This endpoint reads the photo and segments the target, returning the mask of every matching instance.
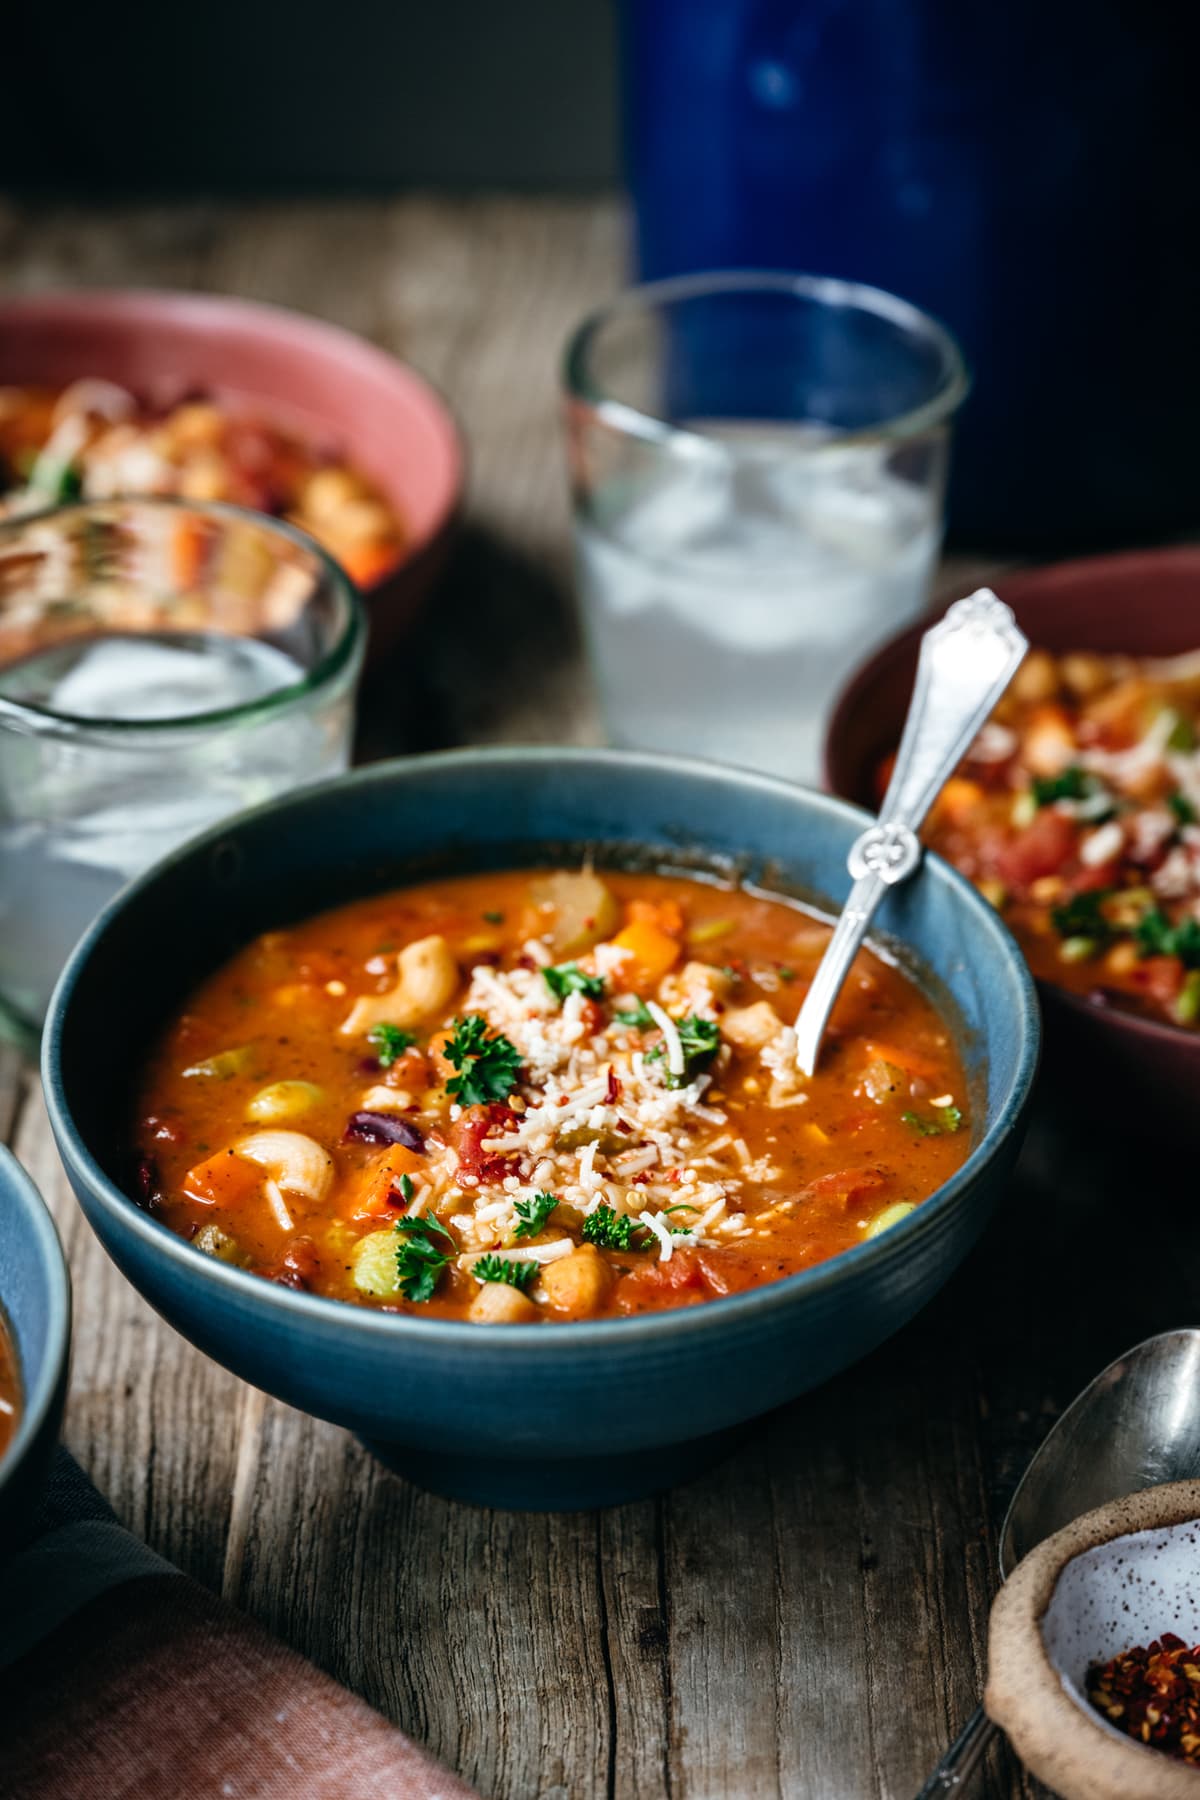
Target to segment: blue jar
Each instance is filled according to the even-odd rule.
[[[965,348],[975,389],[961,417],[950,501],[950,526],[959,536],[1034,549],[1154,535],[1192,528],[1200,515],[1193,443],[1200,406],[1200,256],[1197,250],[1200,114],[1191,93],[1200,41],[1200,10],[1158,0],[839,0],[626,0],[624,27],[627,159],[635,206],[638,268],[643,279],[707,268],[793,268],[870,282],[899,294],[944,320]]]

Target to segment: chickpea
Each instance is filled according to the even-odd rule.
[[[164,431],[174,449],[185,450],[219,445],[225,433],[226,420],[220,409],[210,402],[193,402],[179,406],[165,422]]]
[[[512,1323],[527,1323],[536,1319],[538,1310],[535,1304],[516,1288],[497,1282],[489,1282],[482,1285],[470,1305],[469,1315],[472,1321],[497,1324]]]
[[[387,507],[381,502],[365,498],[349,500],[317,521],[330,535],[349,545],[359,544],[381,538],[388,539],[394,535],[394,519]]]
[[[1013,679],[1010,690],[1016,699],[1026,704],[1050,700],[1056,696],[1059,686],[1059,670],[1054,657],[1044,650],[1034,649],[1027,655]]]
[[[725,1014],[721,1024],[722,1034],[732,1043],[742,1048],[759,1049],[774,1041],[784,1029],[782,1022],[769,1003],[763,1000],[744,1008],[732,1010]]]
[[[1098,693],[1111,683],[1111,668],[1107,660],[1097,654],[1085,652],[1075,652],[1064,655],[1061,662],[1063,680],[1074,695],[1080,698],[1087,698]]]
[[[343,506],[361,500],[363,496],[362,483],[349,470],[339,467],[328,467],[316,471],[305,484],[302,498],[303,510],[311,520],[330,523]]]
[[[586,1317],[598,1311],[607,1294],[612,1278],[608,1267],[593,1245],[584,1244],[562,1259],[546,1265],[542,1272],[542,1282],[551,1308],[574,1318]]]

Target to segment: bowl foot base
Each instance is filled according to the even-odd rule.
[[[752,1428],[753,1421],[722,1432],[664,1448],[576,1458],[490,1459],[483,1455],[432,1452],[399,1442],[361,1438],[364,1447],[384,1465],[422,1488],[449,1499],[496,1509],[545,1512],[588,1510],[644,1499],[695,1477],[738,1447]]]

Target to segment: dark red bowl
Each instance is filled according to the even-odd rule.
[[[1031,643],[1059,652],[1077,649],[1136,655],[1170,655],[1200,648],[1200,547],[1183,546],[1075,560],[998,578],[995,590],[1009,603]],[[1200,1094],[1200,1034],[1096,1004],[1044,982],[1038,982],[1044,1012],[1046,1061],[1056,1089],[1074,1087],[1094,1105],[1105,1104],[1114,1078],[1121,1083],[1120,1123],[1136,1130],[1141,1119],[1168,1122],[1176,1134],[1197,1135],[1196,1109]],[[876,773],[882,758],[897,745],[912,688],[922,627],[920,623],[887,643],[854,675],[839,697],[827,732],[824,753],[825,782],[830,791],[875,810],[878,804]]]
[[[408,547],[402,561],[366,590],[372,656],[387,651],[412,620],[443,558],[461,499],[465,465],[457,428],[444,402],[414,370],[359,338],[328,323],[275,307],[227,297],[148,290],[77,290],[31,295],[0,302],[0,385],[62,385],[87,376],[108,379],[143,393],[173,398],[193,387],[250,407],[335,447],[375,482],[407,523]]]

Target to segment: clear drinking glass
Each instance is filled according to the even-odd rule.
[[[809,782],[817,776],[823,718],[840,682],[871,647],[924,609],[939,548],[951,423],[969,385],[962,357],[950,334],[914,306],[876,289],[827,278],[733,273],[679,278],[635,289],[584,321],[567,347],[564,374],[578,580],[584,625],[609,735],[618,744],[709,755]]]
[[[23,1037],[36,1031],[66,954],[98,910],[125,881],[179,842],[232,812],[347,766],[365,631],[361,609],[348,577],[313,542],[289,526],[237,508],[162,500],[113,500],[76,506],[0,524],[0,1023]]]

